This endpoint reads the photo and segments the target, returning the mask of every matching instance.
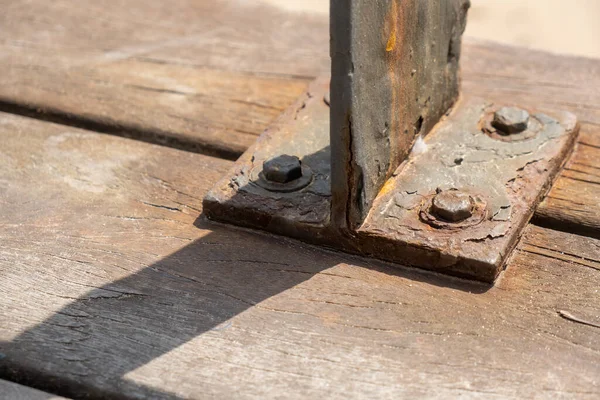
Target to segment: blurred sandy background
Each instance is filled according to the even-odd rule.
[[[468,36],[510,44],[535,48],[560,53],[600,57],[600,0],[472,0],[472,7],[469,15],[467,31]],[[290,10],[329,13],[329,0],[262,0]]]

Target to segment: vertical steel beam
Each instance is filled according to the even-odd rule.
[[[466,16],[470,0],[331,0],[331,55],[332,61],[331,110],[332,210],[332,224],[344,230],[355,231],[364,220],[376,196],[397,168],[406,158],[418,136],[426,134],[450,108],[458,97],[459,85],[459,60],[462,34],[466,25]]]

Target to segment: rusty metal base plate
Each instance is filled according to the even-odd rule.
[[[330,224],[331,199],[328,80],[320,79],[312,83],[306,94],[280,117],[236,163],[232,170],[212,190],[204,199],[204,211],[210,219],[260,229],[349,252],[491,283],[497,277],[539,202],[543,199],[573,148],[578,131],[577,119],[570,113],[549,116],[529,109],[531,116],[527,130],[521,133],[505,136],[495,130],[490,122],[494,111],[501,107],[479,99],[462,97],[453,109],[424,139],[419,141],[408,158],[382,188],[364,222],[356,232],[342,231]],[[302,181],[271,185],[265,181],[262,173],[263,161],[282,154],[295,155],[301,159],[303,168]],[[456,223],[435,213],[434,199],[438,193],[459,193],[470,201],[469,215]]]

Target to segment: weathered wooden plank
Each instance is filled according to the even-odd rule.
[[[156,2],[111,0],[106,2],[63,0],[50,3],[40,0],[12,3],[4,5],[0,21],[0,62],[3,72],[0,77],[0,101],[4,110],[42,111],[56,118],[114,133],[123,133],[234,159],[249,146],[268,124],[299,96],[311,76],[328,70],[326,47],[314,45],[315,40],[327,37],[327,25],[317,18],[294,16],[262,3],[233,0]]]
[[[110,284],[154,265],[156,277],[147,282],[149,291],[173,279],[166,293],[176,288],[177,296],[186,296],[176,286],[196,287],[196,284],[160,271],[158,262],[209,232],[194,227],[204,194],[213,182],[229,168],[231,162],[193,154],[9,115],[1,114],[0,122],[3,145],[0,151],[0,222],[0,270],[1,360],[0,375],[25,384],[74,397],[105,395],[115,398],[140,395],[155,398],[152,389],[137,389],[135,384],[127,384],[115,369],[132,368],[131,362],[147,362],[154,358],[141,355],[158,354],[146,344],[143,331],[148,324],[170,325],[171,316],[147,308],[148,314],[130,319],[124,310],[146,297],[140,291],[116,287],[100,288],[88,298],[90,302],[113,303],[114,309],[107,313],[95,315],[61,310],[96,285]],[[160,347],[166,352],[177,347],[178,335],[188,336],[196,328],[193,316],[232,312],[209,300],[205,305],[201,301],[174,318],[189,320],[187,329],[180,323],[173,325],[182,331],[160,334]],[[24,333],[56,312],[58,317],[67,319],[46,325],[59,331],[41,333],[38,349],[27,344]],[[50,362],[47,369],[39,370],[41,360],[34,355],[50,351],[59,363]],[[96,367],[107,371],[90,381]],[[123,327],[131,324],[141,329],[133,334]],[[101,325],[86,323],[88,317]],[[174,305],[178,300],[162,298]],[[16,311],[23,304],[25,314]],[[29,227],[38,233],[29,236]],[[56,284],[56,292],[46,285]],[[100,258],[111,261],[96,263]],[[54,309],[44,307],[54,303]]]
[[[227,161],[3,114],[0,118],[0,134],[3,138],[0,168],[0,353],[0,375],[72,397],[150,398],[295,398],[468,397],[597,398],[600,393],[600,336],[595,325],[600,321],[600,240],[530,226],[501,281],[494,288],[326,251],[281,238],[209,224],[198,218],[204,193],[232,165]]]
[[[584,131],[576,151],[558,179],[546,199],[538,208],[535,221],[539,224],[556,229],[579,233],[600,239],[600,125],[584,124]]]
[[[46,393],[24,386],[10,382],[6,381],[0,379],[0,399],[7,400],[60,400],[65,398],[56,396]]]
[[[174,67],[131,60],[112,63],[97,70],[79,70],[66,78],[51,72],[42,75],[26,72],[27,84],[23,86],[19,80],[10,85],[10,91],[21,97],[32,98],[25,101],[26,105],[12,103],[12,94],[0,98],[0,109],[3,101],[5,111],[33,116],[88,129],[121,135],[231,159],[235,159],[292,102],[306,89],[307,80],[281,77],[258,76],[246,73],[182,66]],[[115,79],[121,80],[120,89],[107,82]],[[30,108],[41,109],[44,113],[36,115],[37,111],[32,113]],[[87,96],[95,96],[89,104]]]
[[[332,215],[335,225],[353,230],[357,229],[363,222],[381,188],[406,158],[418,136],[426,134],[452,106],[459,94],[459,63],[462,37],[466,24],[466,16],[470,0],[411,0],[407,1],[331,0],[331,113]]]

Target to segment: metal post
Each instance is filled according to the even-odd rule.
[[[328,77],[317,78],[306,91],[257,141],[204,199],[204,210],[209,218],[266,230],[345,251],[492,283],[500,273],[534,211],[572,150],[580,128],[575,115],[553,111],[551,116],[540,112],[536,105],[499,104],[463,93],[458,104],[461,37],[465,27],[470,0],[331,0],[331,86]],[[411,151],[419,137],[423,137],[421,151]]]
[[[426,134],[450,108],[458,97],[459,87],[459,60],[462,34],[465,28],[470,0],[331,0],[331,56],[332,60],[331,105],[332,215],[333,224],[343,229],[355,230],[365,218],[376,196],[397,168],[406,158],[418,136]]]

